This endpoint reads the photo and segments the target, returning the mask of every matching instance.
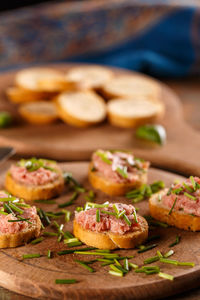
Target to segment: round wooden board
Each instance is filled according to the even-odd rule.
[[[186,174],[194,174],[200,176],[200,162],[199,157],[200,139],[200,135],[187,125],[184,120],[180,101],[173,91],[159,81],[162,91],[162,99],[166,107],[165,117],[161,122],[165,127],[167,131],[167,143],[162,147],[152,147],[147,143],[143,143],[134,138],[134,130],[117,128],[110,125],[106,122],[98,126],[84,129],[76,128],[59,122],[48,126],[32,126],[23,124],[7,129],[1,130],[0,135],[0,141],[1,145],[11,145],[15,147],[19,155],[30,156],[47,157],[60,160],[88,160],[92,152],[98,148],[117,149],[123,148],[130,149],[134,149],[135,154],[150,160],[154,165]],[[14,79],[16,72],[5,72],[0,75],[0,110],[10,110],[15,116],[17,112],[16,106],[8,102],[5,96],[5,91],[6,87],[13,85]],[[72,64],[61,64],[57,65],[48,65],[58,69],[67,70]],[[122,73],[133,74],[133,72],[111,68],[117,74]],[[142,78],[147,76],[141,74]]]
[[[39,244],[35,245],[30,244],[13,249],[4,249],[0,250],[0,285],[11,290],[22,294],[40,299],[105,299],[109,296],[109,299],[154,299],[168,296],[199,285],[200,266],[199,265],[200,253],[199,249],[200,239],[199,233],[186,232],[173,228],[157,228],[149,234],[160,234],[161,238],[158,242],[158,247],[139,255],[135,249],[114,251],[123,255],[133,255],[136,257],[130,260],[137,264],[141,265],[144,259],[148,257],[154,256],[158,249],[164,253],[170,249],[169,244],[174,241],[177,234],[181,234],[181,242],[173,248],[175,251],[173,258],[182,261],[193,261],[197,265],[193,268],[187,267],[180,267],[158,263],[163,272],[171,274],[175,276],[174,281],[165,280],[155,275],[147,276],[143,274],[137,274],[133,271],[129,272],[125,277],[119,278],[108,274],[109,267],[100,267],[100,263],[93,263],[95,273],[91,273],[86,270],[77,264],[74,259],[88,260],[92,257],[74,254],[70,254],[61,256],[56,255],[57,251],[67,249],[63,242],[58,243],[54,237],[47,238]],[[67,163],[60,165],[64,170],[72,173],[75,178],[84,185],[87,189],[91,189],[87,179],[88,163],[82,162],[80,163]],[[165,181],[166,185],[170,184],[176,179],[185,179],[175,174],[155,169],[150,169],[149,176],[149,183],[160,179]],[[128,202],[123,197],[111,198],[100,192],[95,191],[96,195],[96,202],[101,203],[108,200],[112,202]],[[78,279],[78,283],[71,285],[55,285],[55,279],[62,279],[73,278]],[[144,201],[136,205],[139,209],[140,215],[148,214],[148,202]],[[34,259],[21,260],[22,255],[28,253],[41,253],[42,257]],[[75,207],[85,204],[83,193],[68,210],[74,211]],[[72,192],[66,190],[64,194],[56,200],[56,203],[62,203],[68,200]],[[42,209],[54,211],[57,209],[57,204],[50,205],[42,204],[38,204]],[[54,256],[51,260],[46,257],[47,249],[52,249]],[[2,172],[0,179],[0,183],[2,188],[5,171],[9,164],[7,164]],[[72,231],[72,221],[65,225],[65,230]],[[47,228],[48,231],[52,231],[52,228]]]

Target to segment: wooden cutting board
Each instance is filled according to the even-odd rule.
[[[125,277],[119,278],[108,274],[109,267],[100,267],[100,263],[95,263],[93,266],[95,273],[90,273],[75,262],[74,259],[89,260],[93,257],[71,254],[60,256],[56,255],[57,251],[67,249],[63,242],[58,243],[54,237],[47,238],[39,244],[35,245],[30,244],[13,249],[4,249],[0,250],[0,285],[15,292],[40,299],[105,299],[109,296],[109,299],[154,299],[175,294],[199,285],[200,268],[199,264],[200,256],[199,243],[200,245],[200,233],[195,233],[182,231],[174,228],[157,228],[149,234],[160,234],[161,238],[158,242],[158,247],[139,255],[136,250],[116,250],[115,252],[124,255],[132,255],[136,256],[130,260],[138,265],[142,264],[144,259],[155,255],[158,249],[164,253],[170,249],[169,244],[173,242],[177,234],[181,235],[181,242],[173,248],[175,252],[172,259],[177,259],[181,261],[192,261],[197,265],[193,268],[187,267],[179,267],[157,263],[153,263],[162,267],[162,271],[174,275],[175,277],[174,281],[165,280],[155,275],[148,276],[143,274],[137,274],[133,271],[129,272]],[[80,163],[66,163],[61,165],[64,171],[72,172],[74,177],[88,189],[92,189],[87,180],[88,163]],[[149,183],[159,179],[164,180],[167,185],[171,184],[175,179],[184,179],[183,177],[167,172],[155,169],[150,169],[149,176]],[[121,201],[119,202],[128,203],[123,197],[111,198],[100,192],[96,192],[96,202],[101,203],[107,200],[114,202]],[[71,285],[55,285],[55,279],[66,279],[73,278],[78,279],[78,283]],[[148,214],[148,202],[144,201],[136,205],[139,209],[140,215]],[[75,207],[85,204],[84,195],[81,195],[72,206],[68,207],[69,210],[74,211]],[[21,260],[22,255],[29,253],[40,253],[42,257],[33,259]],[[56,203],[62,203],[68,200],[72,192],[66,190],[64,194],[56,200]],[[48,211],[57,211],[57,204],[49,205],[43,204],[37,205]],[[51,259],[46,258],[47,249],[51,249],[55,256]],[[8,167],[8,163],[0,175],[0,189],[3,185],[4,170]],[[65,225],[65,230],[72,231],[72,221]],[[50,227],[45,230],[52,231]]]
[[[16,148],[18,155],[29,156],[40,156],[52,158],[60,160],[88,160],[92,152],[98,148],[102,148],[113,149],[118,148],[134,149],[135,154],[151,161],[153,165],[186,174],[195,174],[200,176],[200,162],[199,158],[200,140],[200,135],[185,122],[183,118],[182,107],[179,99],[167,86],[159,82],[162,89],[162,99],[166,107],[166,113],[164,118],[161,123],[164,125],[167,131],[167,143],[162,147],[158,146],[154,147],[148,143],[141,142],[134,138],[134,130],[130,129],[122,129],[114,127],[105,122],[99,126],[83,129],[72,127],[60,122],[46,126],[32,126],[24,124],[0,131],[0,145],[12,145]],[[0,77],[0,110],[10,110],[14,115],[18,115],[15,105],[9,103],[4,94],[6,87],[12,85],[14,80],[15,72],[4,72]],[[65,70],[71,66],[70,64],[62,64],[58,65],[49,65],[52,67]],[[116,69],[112,70],[117,73],[121,72],[130,74],[132,72]]]

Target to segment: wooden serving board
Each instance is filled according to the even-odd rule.
[[[0,250],[0,285],[15,292],[40,299],[105,299],[109,296],[109,299],[155,299],[181,292],[199,285],[200,268],[199,264],[200,256],[199,243],[200,245],[200,233],[195,233],[182,231],[174,228],[157,228],[149,234],[160,234],[161,238],[158,242],[158,247],[139,255],[136,250],[115,250],[115,252],[123,255],[134,255],[135,257],[129,261],[142,265],[144,259],[155,255],[158,249],[164,253],[170,249],[169,244],[173,242],[177,234],[181,235],[181,242],[173,248],[175,252],[172,259],[177,259],[181,261],[192,261],[197,265],[193,268],[187,267],[180,267],[158,263],[153,263],[160,266],[163,272],[171,274],[175,276],[174,281],[165,280],[155,275],[148,276],[143,274],[138,274],[133,271],[129,272],[125,277],[119,278],[108,274],[109,266],[101,267],[99,262],[93,263],[94,273],[90,273],[75,262],[74,259],[88,260],[93,259],[91,256],[72,254],[58,256],[56,251],[67,249],[63,242],[58,243],[54,237],[47,238],[39,244],[35,245],[30,244],[13,249],[4,249]],[[60,165],[64,170],[72,173],[75,178],[84,185],[87,189],[91,189],[87,179],[88,163],[81,162],[79,163],[67,163]],[[175,179],[184,179],[183,177],[167,172],[155,169],[150,169],[149,176],[149,183],[159,179],[164,180],[167,186],[172,183]],[[42,207],[46,211],[57,211],[57,203],[62,203],[68,200],[72,192],[66,190],[64,194],[56,200],[56,204],[51,205],[41,204],[36,206]],[[101,203],[107,201],[129,203],[124,197],[111,198],[100,192],[95,191],[96,197],[96,202]],[[55,279],[66,279],[73,278],[78,279],[78,283],[70,285],[55,285]],[[148,214],[148,202],[144,201],[136,205],[139,209],[140,215]],[[73,212],[76,206],[83,205],[85,202],[83,193],[73,205],[67,208]],[[22,254],[39,253],[43,256],[41,258],[29,259],[22,261]],[[52,260],[46,257],[47,249],[51,249],[54,254]],[[72,231],[72,220],[65,225],[65,230]],[[0,189],[3,186],[4,170],[0,177]],[[54,229],[50,227],[46,231],[53,231]],[[59,223],[63,221],[58,220]]]
[[[7,129],[1,130],[0,135],[0,145],[11,145],[16,148],[18,155],[29,156],[47,157],[59,160],[88,160],[92,152],[98,148],[117,149],[134,149],[135,155],[140,156],[151,161],[153,165],[186,174],[194,174],[200,176],[200,162],[199,158],[200,140],[200,135],[185,122],[183,117],[182,108],[180,101],[173,91],[159,81],[162,91],[162,99],[166,107],[166,113],[164,118],[161,122],[165,127],[167,131],[167,142],[163,147],[157,146],[154,147],[148,143],[139,141],[134,137],[134,130],[117,128],[110,125],[106,122],[98,126],[85,129],[76,128],[59,122],[48,126],[34,126],[23,124]],[[14,78],[16,72],[4,72],[0,77],[0,110],[10,110],[19,119],[16,107],[5,98],[5,88],[13,84]],[[48,65],[55,68],[65,70],[71,66],[70,64],[62,64],[58,65]],[[131,74],[132,72],[112,68],[115,73],[124,73]]]

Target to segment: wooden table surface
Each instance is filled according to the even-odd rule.
[[[165,84],[166,83],[178,94],[182,101],[184,110],[184,116],[186,121],[195,129],[200,131],[200,78],[196,79],[170,80],[165,80]],[[162,298],[165,300],[193,300],[200,299],[200,287],[199,289],[193,290],[183,294],[174,296],[169,298]],[[27,297],[14,293],[0,287],[0,299],[9,300],[28,300],[33,298]]]

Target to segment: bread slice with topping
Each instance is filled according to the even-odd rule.
[[[23,159],[15,164],[12,165],[8,171],[6,176],[5,185],[6,188],[11,194],[29,201],[50,199],[61,194],[64,188],[64,181],[62,171],[56,162],[43,159],[32,158],[32,159],[25,160]]]
[[[87,210],[76,213],[75,218],[73,224],[73,231],[75,236],[84,243],[89,246],[92,246],[101,249],[113,249],[122,248],[126,249],[133,248],[141,244],[147,239],[148,233],[148,225],[146,221],[142,216],[136,215],[135,208],[131,205],[122,204],[118,203],[112,204],[106,203],[102,205],[94,204]],[[113,208],[115,205],[115,209]],[[99,214],[98,216],[97,211]]]
[[[193,180],[188,179],[182,184],[176,184],[171,186],[170,189],[165,189],[153,195],[149,200],[149,207],[151,216],[155,219],[181,229],[192,231],[200,231],[200,199],[199,195],[200,187],[200,178],[191,176]]]
[[[147,172],[149,167],[149,163],[141,159],[134,158],[133,153],[129,152],[117,151],[110,151],[98,150],[92,154],[92,161],[89,166],[89,181],[93,187],[100,190],[109,195],[114,196],[121,196],[131,190],[139,187],[143,184],[147,182]]]
[[[58,114],[63,121],[74,126],[81,127],[85,127],[96,124],[103,121],[106,116],[106,106],[103,99],[101,97],[90,91],[81,91],[79,92],[68,92],[60,94],[57,98],[56,103]]]

